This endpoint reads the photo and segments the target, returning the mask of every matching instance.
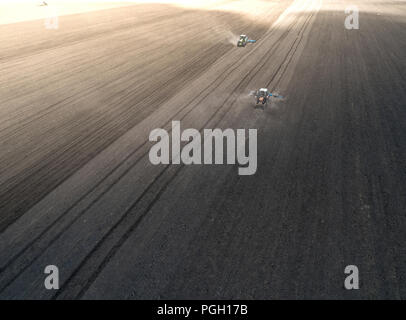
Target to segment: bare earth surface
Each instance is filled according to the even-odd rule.
[[[46,30],[42,19],[0,26],[0,299],[81,299],[243,298],[247,299],[304,298],[406,298],[406,1],[378,1],[288,0],[282,1],[225,1],[207,8],[174,6],[169,4],[141,4],[59,17],[59,30]],[[180,120],[183,128],[258,128],[258,172],[252,176],[239,176],[236,165],[206,166],[153,166],[148,159],[150,130],[170,127],[171,120]],[[264,86],[285,96],[264,110],[254,108],[249,91]],[[60,267],[61,289],[56,291],[44,289],[44,267],[51,264]],[[343,287],[346,265],[357,265],[360,271],[361,290],[346,291]],[[344,29],[345,7],[355,4],[360,8],[360,30]],[[238,49],[234,42],[242,32],[259,42]],[[258,6],[250,13],[250,3]]]

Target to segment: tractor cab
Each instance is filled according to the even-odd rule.
[[[237,46],[241,47],[245,47],[248,41],[248,37],[245,35],[240,35],[240,37],[238,41]]]
[[[264,88],[261,88],[258,93],[259,96],[265,97],[269,96],[269,94],[268,89]]]

